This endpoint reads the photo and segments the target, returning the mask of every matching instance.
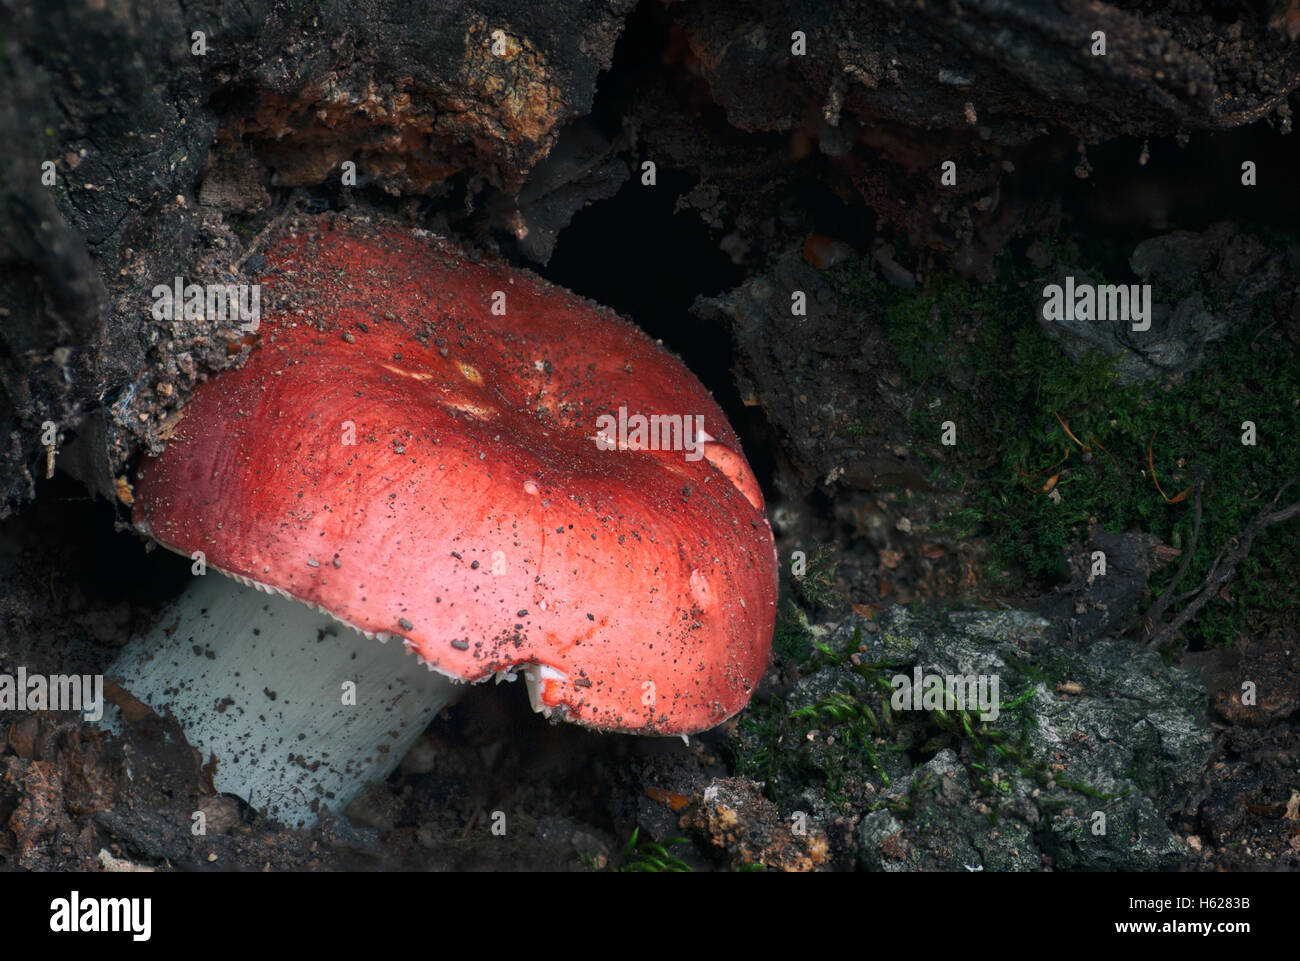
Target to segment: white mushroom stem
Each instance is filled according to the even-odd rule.
[[[327,808],[339,812],[370,783],[386,779],[438,711],[457,700],[466,686],[433,671],[397,639],[386,643],[368,638],[322,612],[278,594],[262,593],[214,572],[195,579],[151,632],[130,641],[108,675],[157,712],[172,714],[205,763],[215,755],[214,785],[219,792],[240,796],[273,819],[290,826],[309,825]],[[111,727],[121,725],[115,709],[104,718]]]

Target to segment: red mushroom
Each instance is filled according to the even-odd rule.
[[[690,734],[715,726],[744,707],[766,665],[775,615],[776,557],[760,491],[719,406],[673,355],[621,318],[529,274],[502,265],[473,262],[451,245],[421,232],[334,219],[288,234],[268,254],[270,311],[248,363],[198,387],[165,453],[143,465],[136,491],[136,526],[183,555],[202,550],[207,564],[247,584],[284,594],[368,635],[397,636],[434,672],[460,682],[524,673],[535,710],[597,729],[656,735]],[[184,668],[146,669],[129,653],[125,685],[144,700],[166,701]],[[338,692],[338,677],[316,678],[301,670],[296,682]],[[336,786],[329,804],[345,802],[352,789]]]

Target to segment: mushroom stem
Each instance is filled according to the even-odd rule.
[[[466,686],[438,673],[400,643],[368,638],[337,620],[293,599],[241,585],[225,576],[198,576],[150,633],[132,639],[108,673],[135,697],[176,719],[190,744],[206,762],[215,755],[214,785],[219,792],[240,796],[275,820],[290,826],[312,825],[325,808],[339,812],[371,782],[386,779],[436,713],[457,700]],[[121,727],[115,710],[104,719],[111,727]]]

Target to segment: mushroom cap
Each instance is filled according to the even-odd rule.
[[[536,709],[594,728],[634,733],[689,734],[715,726],[744,707],[767,664],[776,608],[778,563],[761,493],[719,406],[679,360],[624,319],[528,273],[498,263],[474,262],[455,246],[420,231],[329,217],[283,234],[268,253],[259,342],[244,365],[199,384],[165,452],[141,465],[134,518],[138,529],[183,555],[203,551],[210,566],[318,607],[365,634],[399,636],[437,671],[468,682],[525,669]],[[601,415],[617,416],[621,406],[627,414],[700,416],[708,439],[697,452],[652,449],[635,437],[620,449],[597,439]]]

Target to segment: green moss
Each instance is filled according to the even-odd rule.
[[[694,871],[689,864],[670,853],[669,848],[690,843],[688,839],[683,837],[670,838],[662,842],[640,837],[640,827],[634,829],[632,834],[625,846],[623,854],[624,864],[617,869],[619,872],[682,873]]]
[[[779,604],[773,639],[773,649],[777,658],[784,662],[797,664],[806,662],[814,655],[813,636],[802,613],[787,595]]]
[[[906,793],[865,804],[870,812],[886,806],[896,817],[911,818],[918,809],[917,798],[932,787],[931,778],[909,756],[917,750],[926,756],[951,747],[967,766],[975,789],[989,806],[988,818],[995,823],[1002,807],[1015,803],[1017,777],[1047,789],[1053,787],[1103,801],[1124,795],[1109,794],[1085,782],[1065,779],[1051,771],[1050,758],[1034,756],[1027,736],[1035,715],[1028,707],[1051,668],[1043,668],[1020,689],[1001,699],[998,722],[982,722],[973,711],[935,709],[908,713],[905,719],[895,715],[890,705],[892,690],[888,677],[901,668],[897,663],[850,663],[845,652],[828,651],[807,663],[804,677],[824,671],[836,673],[835,688],[813,702],[791,710],[781,698],[751,705],[738,722],[738,734],[723,745],[734,774],[764,783],[764,793],[785,812],[803,805],[809,787],[822,792],[834,809],[856,798],[862,804],[864,782],[882,792],[911,771]],[[1036,666],[1022,665],[1027,677]]]
[[[1170,499],[1193,484],[1197,468],[1205,468],[1203,528],[1182,589],[1201,583],[1222,544],[1245,528],[1284,479],[1300,472],[1300,366],[1291,354],[1256,336],[1281,307],[1273,297],[1259,298],[1253,322],[1235,333],[1182,382],[1127,386],[1115,382],[1112,362],[1093,357],[1074,364],[1033,320],[1040,272],[1008,255],[999,261],[997,283],[984,285],[956,275],[935,275],[926,289],[903,291],[883,285],[866,262],[841,266],[834,275],[843,305],[881,317],[900,369],[918,402],[904,424],[917,457],[932,473],[932,482],[964,494],[945,527],[957,536],[987,536],[1009,588],[1027,579],[1041,590],[1067,577],[1066,547],[1087,538],[1091,518],[1106,532],[1146,531],[1173,547],[1186,548],[1192,527],[1192,496],[1171,504],[1156,489],[1148,462],[1148,442],[1159,482]],[[1300,548],[1294,522],[1261,535],[1225,599],[1214,600],[1187,629],[1188,637],[1210,645],[1300,619],[1300,597],[1278,588],[1300,564]],[[950,420],[958,426],[956,447],[940,445],[941,424]],[[1258,446],[1242,446],[1240,439],[1244,419],[1257,425]],[[1153,577],[1152,590],[1159,593],[1177,566],[1172,563]]]
[[[834,551],[826,545],[818,543],[807,555],[803,562],[804,571],[800,574],[790,573],[790,585],[796,597],[806,606],[812,608],[827,604],[833,598],[835,591],[835,558]]]
[[[799,675],[807,677],[824,670],[835,670],[854,685],[854,691],[834,690],[814,703],[792,710],[781,697],[751,704],[738,721],[737,735],[724,745],[733,774],[763,782],[765,794],[786,811],[798,807],[800,795],[810,786],[824,791],[831,804],[842,804],[860,784],[889,785],[891,768],[899,769],[902,762],[890,757],[900,750],[883,739],[892,726],[887,703],[882,708],[878,698],[865,697],[878,682],[876,675],[885,665],[864,665],[848,669],[848,657],[858,648],[858,634],[843,652],[810,640],[811,654],[800,662]],[[807,736],[815,728],[827,735],[810,742]]]

